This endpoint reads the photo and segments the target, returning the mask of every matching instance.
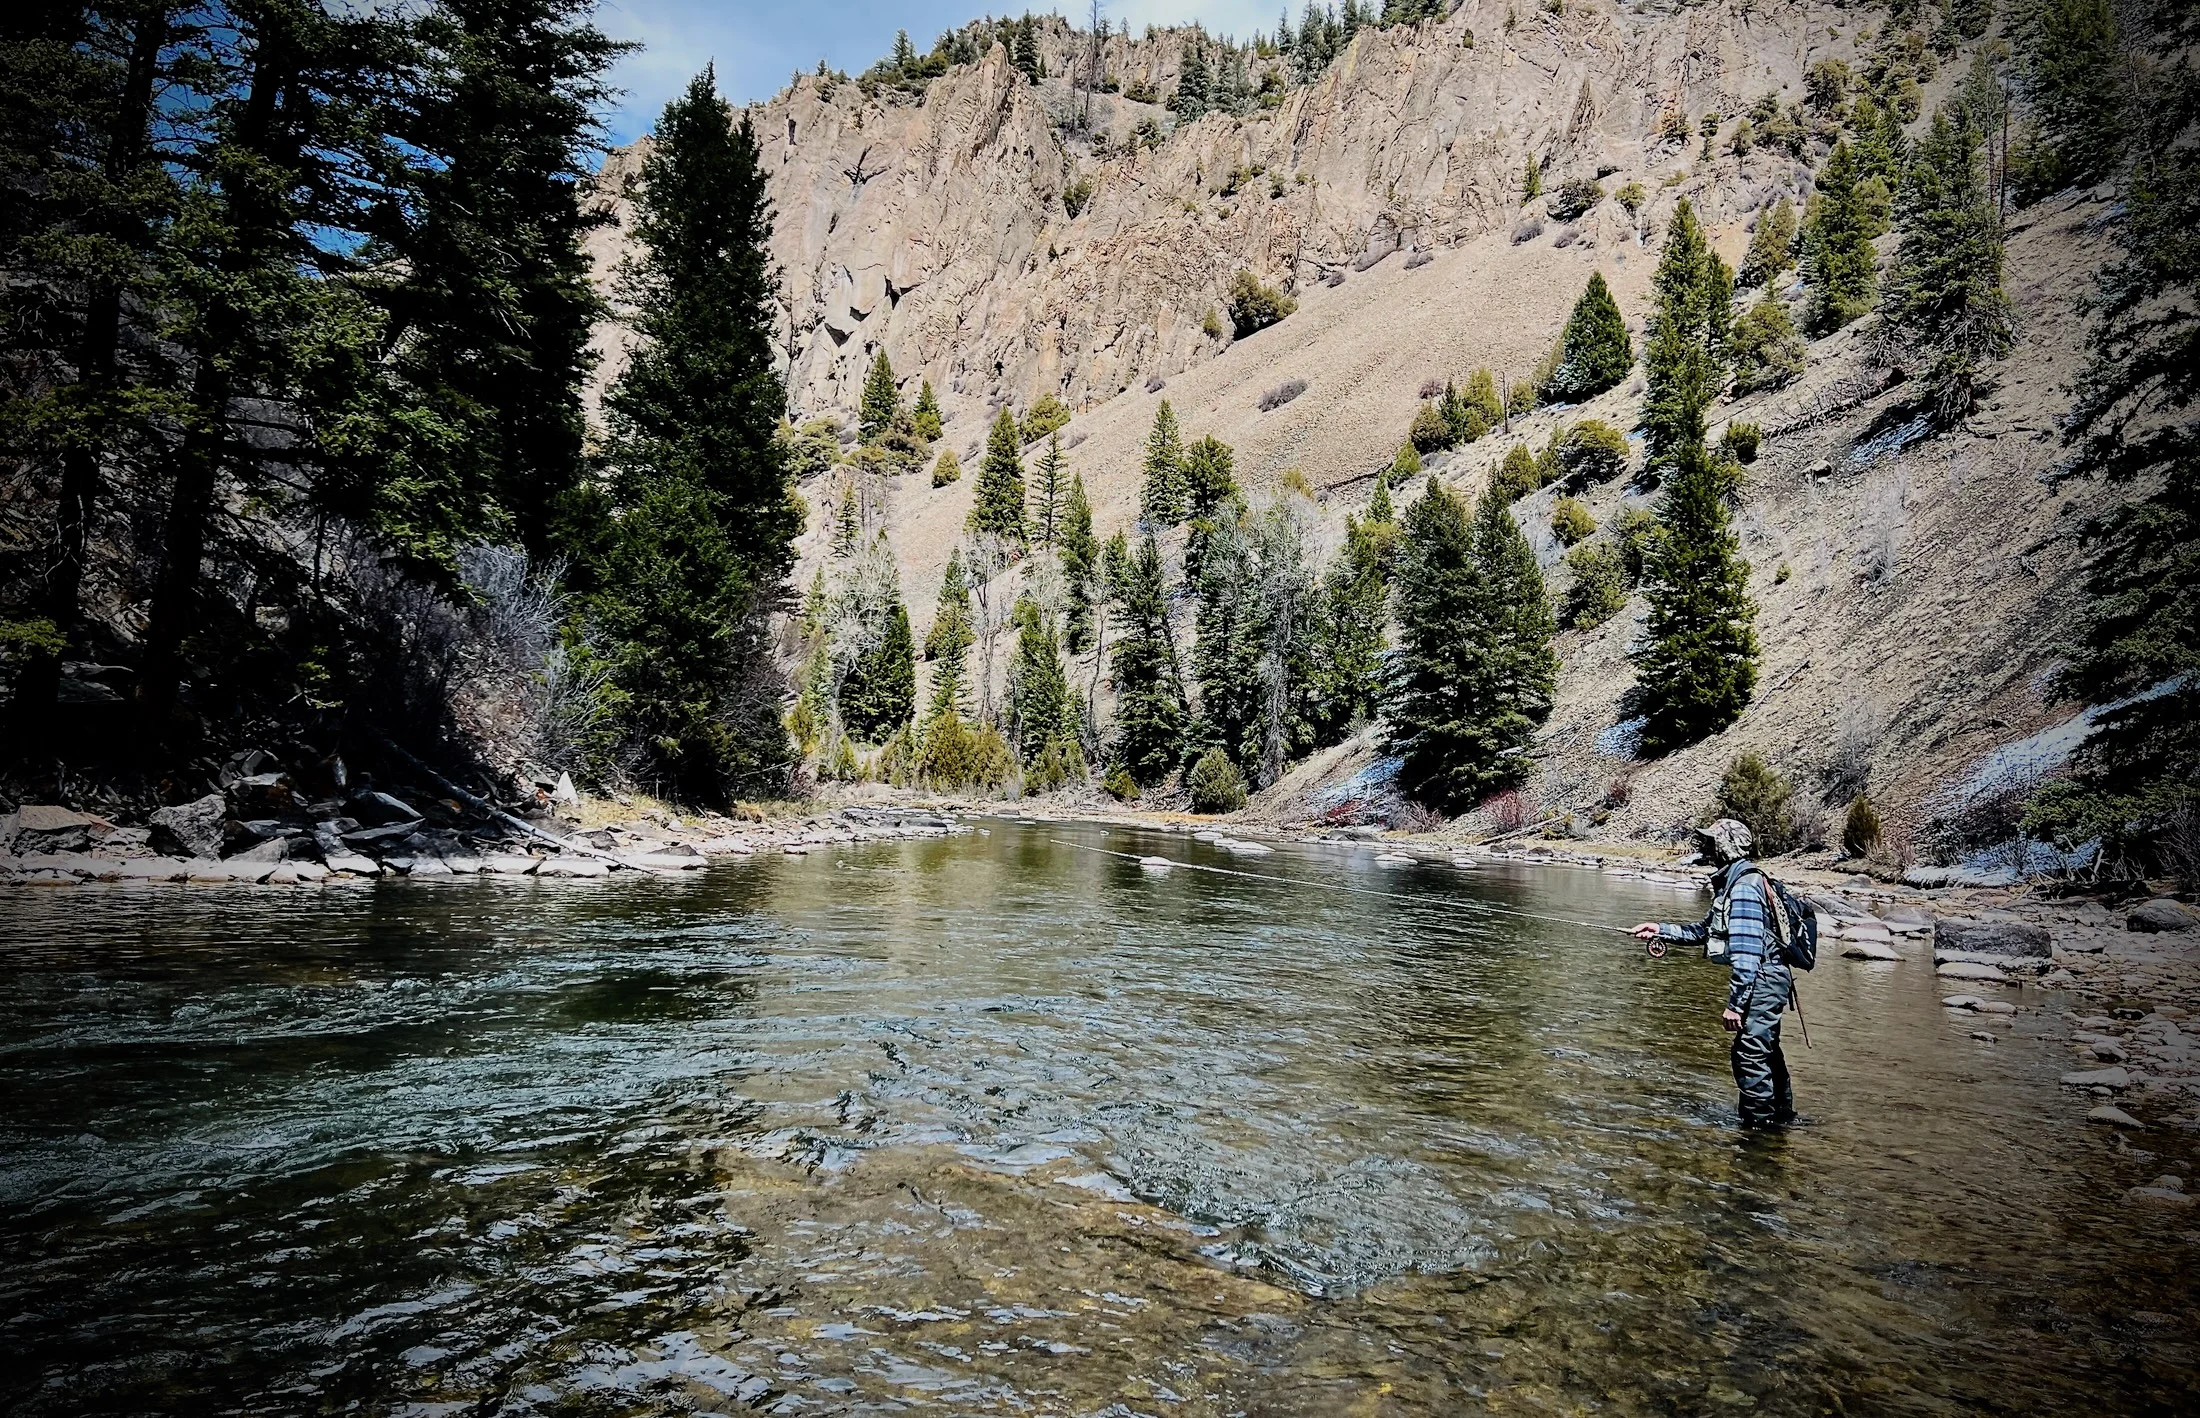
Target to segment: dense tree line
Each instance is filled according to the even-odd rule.
[[[98,661],[127,671],[129,730],[106,724],[147,773],[251,734],[328,754],[397,736],[432,751],[451,735],[449,682],[482,647],[481,547],[520,547],[536,574],[496,581],[534,609],[515,683],[535,697],[522,752],[556,751],[688,796],[774,791],[787,765],[762,627],[786,574],[795,519],[774,427],[784,399],[770,361],[771,280],[760,253],[770,222],[752,137],[732,125],[706,74],[667,110],[641,187],[631,294],[638,353],[607,404],[612,435],[602,464],[583,455],[581,396],[599,304],[586,279],[584,190],[615,45],[592,27],[586,0],[454,0],[397,9],[332,8],[297,0],[187,6],[145,3],[41,7],[5,35],[5,405],[0,427],[22,536],[0,567],[0,637],[17,651],[10,743],[29,759],[55,750],[86,694],[63,666]],[[552,733],[577,715],[587,734]]]

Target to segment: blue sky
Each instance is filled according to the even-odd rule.
[[[1083,23],[1089,0],[755,0],[602,0],[597,22],[609,35],[645,46],[618,66],[613,79],[625,94],[607,120],[613,142],[624,143],[648,130],[661,108],[705,62],[716,61],[720,90],[735,103],[767,98],[784,86],[795,69],[812,70],[820,58],[853,74],[888,52],[897,29],[906,28],[922,50],[943,30],[988,13],[1063,12]],[[1147,25],[1199,21],[1215,32],[1243,35],[1275,26],[1280,0],[1111,0],[1102,10],[1115,24]],[[1305,1],[1294,0],[1294,17]]]

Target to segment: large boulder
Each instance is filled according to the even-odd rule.
[[[2200,925],[2200,912],[2173,899],[2160,898],[2144,903],[2132,911],[2126,919],[2129,931],[2147,933],[2161,933],[2188,930]]]
[[[96,830],[108,826],[103,820],[54,805],[24,805],[16,812],[0,819],[0,853],[21,856],[83,852],[92,844]]]
[[[1944,917],[1934,922],[1934,946],[1937,951],[1954,951],[1977,954],[2048,958],[2052,948],[2049,932],[2042,926],[2020,921],[1995,919]]]
[[[207,859],[220,857],[225,841],[224,823],[227,813],[227,801],[218,791],[186,804],[157,810],[151,815],[149,843],[153,850],[165,855]]]

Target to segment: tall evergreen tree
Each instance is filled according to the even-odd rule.
[[[1166,528],[1182,522],[1188,514],[1189,486],[1183,463],[1183,450],[1177,421],[1169,401],[1162,400],[1146,443],[1142,469],[1141,500],[1141,519],[1157,528]]]
[[[2085,612],[2057,681],[2058,692],[2100,707],[2068,778],[2041,791],[2027,811],[2028,832],[2063,844],[2102,843],[2104,876],[2177,875],[2188,890],[2200,887],[2192,844],[2200,830],[2200,615],[2200,428],[2200,224],[2200,151],[2191,140],[2200,105],[2200,81],[2189,66],[2162,66],[2149,72],[2133,100],[2131,163],[2120,184],[2125,214],[2116,229],[2117,253],[2100,275],[2087,363],[2064,436],[2075,445],[2074,469],[2124,493],[2083,528],[2091,549]],[[2181,40],[2189,44],[2200,21],[2187,10]]]
[[[859,438],[866,444],[877,443],[893,430],[900,410],[898,388],[892,366],[885,350],[880,348],[869,367],[859,406]]]
[[[1041,547],[1053,548],[1057,543],[1067,490],[1063,480],[1066,463],[1058,431],[1048,434],[1048,444],[1039,461],[1034,532]]]
[[[43,568],[18,603],[0,599],[0,636],[15,631],[12,648],[21,653],[14,700],[14,739],[27,755],[49,749],[62,725],[57,700],[63,657],[92,658],[82,604],[96,523],[109,512],[118,484],[149,476],[159,443],[150,413],[163,405],[170,376],[157,363],[128,357],[129,310],[152,307],[161,275],[155,254],[162,215],[176,203],[179,176],[155,157],[153,132],[178,6],[158,3],[139,6],[32,6],[0,30],[0,366],[8,371],[0,411],[0,451],[25,489],[51,478],[56,496],[52,529],[26,549]]]
[[[1502,493],[1486,492],[1472,516],[1461,500],[1434,481],[1406,513],[1398,589],[1399,650],[1394,655],[1385,691],[1388,750],[1401,756],[1400,786],[1419,800],[1448,811],[1463,808],[1526,776],[1526,750],[1536,727],[1549,713],[1558,664],[1549,643],[1555,627],[1539,569]]]
[[[1938,421],[1946,428],[1961,422],[1976,406],[1985,367],[2007,354],[2015,339],[2010,306],[2002,285],[2003,243],[2000,216],[1987,193],[1980,162],[1979,135],[1945,108],[1935,114],[1930,133],[1917,147],[1899,205],[1900,245],[1883,304],[1883,339],[1909,357],[1930,358],[1923,376]]]
[[[922,382],[920,392],[912,411],[912,429],[918,437],[929,442],[942,438],[944,427],[944,417],[930,382],[927,378]]]
[[[1804,230],[1804,274],[1809,287],[1804,326],[1813,335],[1824,335],[1853,321],[1870,309],[1876,290],[1872,218],[1859,187],[1860,178],[1854,152],[1845,140],[1838,141],[1817,175],[1817,188]]]
[[[595,114],[611,95],[604,71],[626,49],[593,27],[591,0],[440,0],[422,10],[413,36],[427,73],[412,102],[395,110],[391,136],[429,158],[407,166],[412,201],[378,205],[371,253],[403,271],[403,279],[378,286],[387,315],[382,338],[394,368],[420,390],[439,391],[467,417],[463,459],[485,467],[490,493],[523,544],[537,557],[549,557],[560,503],[582,478],[582,387],[594,363],[589,337],[603,310],[592,286],[582,236],[604,218],[584,212],[582,199],[599,133]]]
[[[1317,747],[1340,741],[1358,723],[1374,718],[1380,705],[1389,598],[1388,569],[1394,528],[1389,523],[1387,490],[1377,485],[1385,510],[1379,521],[1372,505],[1367,522],[1347,516],[1345,542],[1324,578],[1319,614],[1314,633],[1315,707],[1313,728]]]
[[[1793,202],[1783,195],[1770,211],[1764,212],[1759,217],[1737,279],[1739,286],[1750,288],[1768,285],[1792,264],[1794,244],[1798,228]]]
[[[932,667],[930,704],[926,716],[927,722],[950,710],[962,714],[967,683],[967,653],[975,638],[972,622],[970,587],[959,549],[955,548],[946,567],[932,625],[925,644],[925,657]]]
[[[1643,639],[1634,657],[1639,687],[1638,711],[1646,720],[1641,743],[1656,755],[1693,743],[1727,726],[1746,708],[1755,685],[1757,645],[1754,629],[1755,608],[1748,594],[1748,565],[1740,558],[1727,513],[1723,472],[1699,438],[1683,445],[1658,510],[1658,525],[1645,566],[1645,594],[1648,606]]]
[[[1099,571],[1099,547],[1093,535],[1091,506],[1079,474],[1073,474],[1060,536],[1060,556],[1064,580],[1064,639],[1071,654],[1083,654],[1094,647],[1095,614]]]
[[[1062,660],[1057,632],[1037,603],[1027,596],[1019,601],[1015,613],[1018,635],[1010,670],[1009,697],[1011,737],[1025,765],[1033,764],[1047,747],[1076,737],[1076,712]]]
[[[1206,47],[1196,30],[1184,47],[1177,89],[1171,98],[1170,107],[1188,121],[1199,117],[1209,111],[1212,82]]]
[[[1654,304],[1645,359],[1647,386],[1643,415],[1650,470],[1661,474],[1674,463],[1684,445],[1703,440],[1707,411],[1725,382],[1733,287],[1731,273],[1710,246],[1689,202],[1680,202],[1653,281]]]
[[[633,228],[640,252],[626,275],[633,327],[641,338],[627,369],[606,397],[621,547],[614,560],[628,565],[692,545],[697,574],[693,619],[715,626],[712,654],[669,655],[653,618],[634,604],[628,575],[594,574],[593,609],[619,633],[613,668],[632,703],[639,733],[675,794],[706,800],[779,790],[789,756],[767,679],[766,618],[781,596],[798,517],[776,428],[785,402],[773,355],[776,282],[768,258],[771,212],[755,137],[747,118],[732,126],[708,67],[663,111],[644,168]],[[689,529],[672,525],[682,515],[710,523]],[[629,510],[647,506],[655,515],[638,522]]]
[[[1198,716],[1190,751],[1219,747],[1249,778],[1256,777],[1264,756],[1266,691],[1262,662],[1267,637],[1255,552],[1237,515],[1226,515],[1215,523],[1206,540],[1198,574],[1193,670],[1199,689]]]
[[[841,686],[840,705],[843,724],[851,736],[879,743],[912,721],[915,705],[914,645],[907,610],[896,590],[868,641],[857,656]]]
[[[2107,0],[2039,0],[2024,8],[2014,28],[2018,63],[2029,108],[2044,133],[2046,152],[2034,159],[2040,171],[2028,175],[2028,195],[2040,195],[2071,185],[2097,181],[2111,173],[2122,151],[2127,124],[2122,44],[2114,6]]]
[[[968,530],[974,533],[992,533],[1019,550],[1028,539],[1025,478],[1019,454],[1020,438],[1014,415],[1004,405],[989,434],[987,450],[975,488],[973,504],[967,520]]]
[[[1150,532],[1141,538],[1135,555],[1123,555],[1117,575],[1111,576],[1111,592],[1120,633],[1113,652],[1113,677],[1117,695],[1114,758],[1141,787],[1157,787],[1168,781],[1183,764],[1189,715],[1182,675],[1171,632],[1166,578],[1158,544]]]
[[[1562,337],[1561,363],[1544,395],[1557,400],[1582,401],[1607,391],[1625,379],[1634,362],[1634,351],[1623,317],[1600,271],[1593,273],[1584,292],[1572,310]]]

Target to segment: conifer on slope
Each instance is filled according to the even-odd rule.
[[[1392,657],[1385,688],[1386,747],[1401,757],[1400,786],[1418,800],[1448,812],[1462,809],[1527,776],[1525,751],[1536,725],[1548,716],[1558,663],[1549,643],[1555,627],[1539,569],[1502,492],[1486,492],[1472,515],[1459,498],[1434,481],[1405,514],[1396,604],[1400,642]]]
[[[1658,508],[1658,531],[1646,560],[1644,593],[1648,608],[1642,642],[1634,657],[1638,680],[1638,711],[1646,720],[1641,742],[1648,753],[1659,754],[1693,743],[1727,726],[1746,708],[1755,685],[1757,645],[1754,629],[1755,607],[1748,594],[1749,567],[1740,557],[1725,505],[1724,478],[1717,463],[1700,439],[1683,446]]]
[[[1622,315],[1600,271],[1592,274],[1586,289],[1573,308],[1562,337],[1561,363],[1545,393],[1549,398],[1578,402],[1605,392],[1625,379],[1634,362],[1634,350]]]
[[[1026,487],[1020,456],[1020,437],[1014,415],[1004,405],[989,434],[987,450],[976,483],[973,504],[967,520],[967,529],[974,534],[990,533],[1020,552],[1027,542]]]

